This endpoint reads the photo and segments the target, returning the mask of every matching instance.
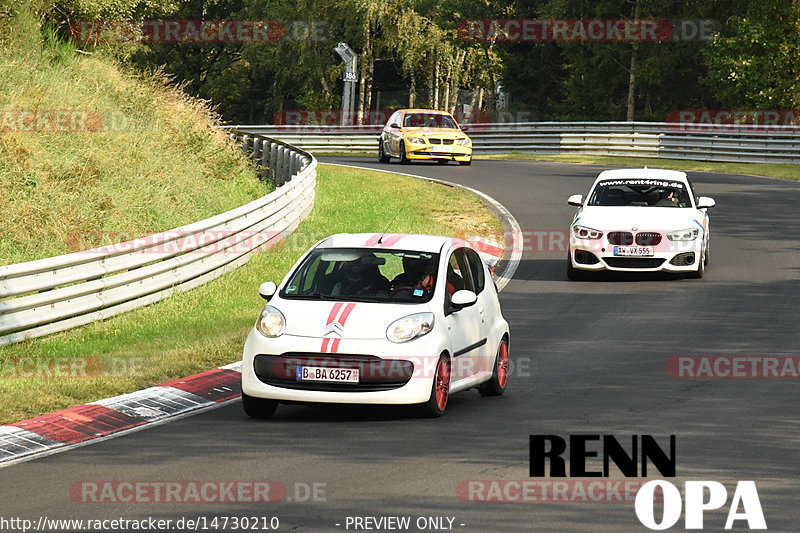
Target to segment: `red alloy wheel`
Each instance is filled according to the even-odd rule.
[[[497,373],[499,385],[503,388],[507,385],[509,363],[508,356],[508,351],[506,342],[503,340],[500,346],[497,359]]]
[[[437,405],[440,410],[444,410],[447,404],[449,392],[449,370],[446,358],[442,357],[439,360],[437,367],[436,382],[436,399]]]

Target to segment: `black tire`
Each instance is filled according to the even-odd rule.
[[[492,378],[478,387],[479,393],[483,396],[498,396],[502,395],[507,385],[509,364],[508,353],[508,346],[507,339],[504,337],[499,345],[495,360]]]
[[[399,160],[400,164],[407,164],[409,163],[409,159],[408,159],[406,154],[405,143],[401,141],[400,145]]]
[[[472,160],[471,157],[466,161],[459,161],[459,165],[463,166],[467,166],[471,165]]]
[[[436,160],[438,164],[442,165],[446,165],[448,162],[448,160],[446,159],[440,159]]]
[[[259,419],[268,419],[274,414],[279,402],[274,400],[252,397],[242,392],[242,405],[245,412],[249,417]]]
[[[378,158],[380,163],[386,163],[390,162],[391,157],[385,153],[382,140],[379,140]]]
[[[569,280],[581,280],[586,278],[586,274],[584,271],[577,269],[573,267],[570,255],[568,255],[566,269],[566,275]]]
[[[445,354],[441,354],[437,360],[436,371],[432,384],[430,398],[426,403],[421,404],[421,412],[422,416],[430,418],[441,417],[444,413],[449,397],[450,373],[450,364],[449,359]]]

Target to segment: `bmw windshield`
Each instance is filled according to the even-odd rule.
[[[406,127],[441,128],[450,129],[458,129],[457,125],[451,117],[447,115],[436,113],[407,113],[404,118],[403,126]]]
[[[281,292],[281,297],[289,299],[310,299],[378,302],[423,303],[430,301],[434,291],[439,254],[413,251],[390,251],[354,248],[323,248],[312,251],[297,268]]]
[[[686,185],[678,181],[649,179],[616,179],[602,181],[597,184],[591,196],[587,205],[592,206],[628,206],[661,207],[678,207],[683,208],[692,207]]]

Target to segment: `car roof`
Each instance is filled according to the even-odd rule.
[[[343,233],[332,235],[320,241],[316,248],[370,248],[387,251],[398,250],[410,250],[431,253],[439,253],[445,245],[450,244],[461,246],[470,247],[467,242],[459,238],[418,234],[378,233],[367,233],[347,234]]]
[[[615,169],[602,171],[596,179],[594,183],[611,179],[649,179],[678,181],[682,183],[688,183],[688,178],[685,172],[681,171],[662,169],[653,169],[645,167],[643,168]]]
[[[404,109],[400,110],[404,113],[413,113],[434,114],[440,114],[442,115],[453,116],[448,112],[440,110],[429,109],[412,108],[408,109]]]

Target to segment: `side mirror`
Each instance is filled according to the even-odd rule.
[[[477,295],[473,292],[469,290],[459,290],[454,293],[451,298],[451,303],[453,307],[457,310],[470,306],[475,304],[477,300]]]
[[[277,285],[271,281],[262,283],[259,287],[258,291],[260,296],[266,300],[269,300],[277,291]]]
[[[583,198],[581,194],[577,194],[570,196],[567,201],[568,204],[573,206],[580,207],[581,207],[583,202]]]
[[[391,129],[401,129],[399,124],[395,123],[392,123],[390,126]]]
[[[461,125],[460,129],[465,132],[469,130],[469,126],[467,125]]]
[[[698,198],[698,208],[700,209],[707,208],[711,208],[715,206],[715,201],[711,198],[702,196]]]

